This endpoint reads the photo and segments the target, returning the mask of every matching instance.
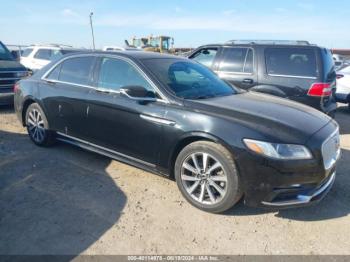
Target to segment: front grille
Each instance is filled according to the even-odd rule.
[[[340,154],[341,149],[340,148],[340,141],[339,130],[335,132],[323,143],[322,148],[322,153],[324,165],[325,169],[328,170],[333,167],[333,166],[337,160]]]
[[[17,72],[11,71],[12,72],[5,71],[1,72],[0,70],[0,88],[4,88],[13,87],[16,82],[20,80],[21,79],[17,77]]]

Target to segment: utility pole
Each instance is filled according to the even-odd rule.
[[[92,37],[93,48],[95,51],[95,40],[93,26],[92,15],[93,17],[93,12],[91,12],[90,15],[90,22]]]

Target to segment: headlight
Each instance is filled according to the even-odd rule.
[[[270,143],[256,140],[248,139],[244,139],[243,141],[248,148],[256,153],[277,159],[286,159],[293,160],[308,159],[312,159],[312,154],[305,146],[292,144],[282,144]]]

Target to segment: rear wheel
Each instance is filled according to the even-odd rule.
[[[198,208],[205,211],[216,213],[222,212],[234,206],[240,199],[242,195],[237,170],[231,154],[226,148],[219,144],[205,141],[201,141],[190,144],[183,149],[178,156],[175,165],[175,177],[179,188],[184,197],[193,205]]]
[[[49,127],[47,119],[42,109],[37,103],[32,103],[28,108],[26,112],[26,118],[25,116],[27,130],[30,138],[36,145],[41,146],[48,146],[54,143],[54,137],[53,133],[49,130]]]

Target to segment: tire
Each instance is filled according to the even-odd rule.
[[[175,178],[179,189],[188,202],[194,206],[204,211],[214,213],[221,213],[233,207],[242,197],[242,191],[238,174],[232,155],[224,146],[216,143],[205,141],[201,141],[188,144],[179,154],[175,163]],[[197,162],[197,169],[195,162]],[[204,169],[205,163],[207,163]],[[204,188],[204,193],[202,192]]]
[[[36,145],[41,146],[48,146],[52,145],[55,141],[54,134],[53,132],[49,130],[49,126],[46,115],[45,114],[41,107],[36,103],[32,103],[27,109],[25,117],[25,121],[28,134],[30,138]]]

